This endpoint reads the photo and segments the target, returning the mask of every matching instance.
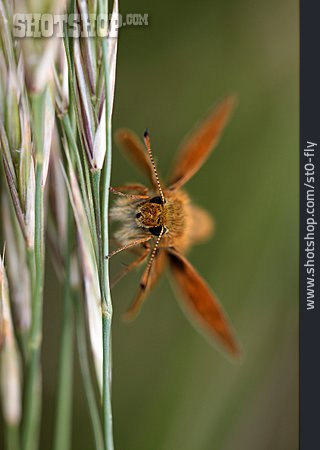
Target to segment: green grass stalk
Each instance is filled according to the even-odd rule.
[[[79,358],[80,365],[84,387],[89,409],[90,417],[91,418],[96,450],[104,450],[104,446],[103,433],[101,424],[101,420],[99,412],[99,407],[97,402],[97,398],[95,394],[93,379],[89,364],[89,356],[87,346],[86,329],[84,313],[83,309],[84,307],[83,303],[81,303],[79,298],[74,298],[76,317],[76,329]],[[78,293],[77,297],[79,297]]]
[[[101,185],[102,189],[102,245],[104,257],[103,260],[103,283],[102,290],[103,294],[102,311],[103,345],[103,422],[105,445],[106,450],[113,450],[114,446],[113,441],[112,409],[111,404],[111,326],[113,310],[112,306],[109,277],[109,261],[106,257],[109,253],[109,231],[108,227],[109,203],[109,193],[111,174],[112,151],[111,130],[111,120],[109,120],[110,102],[108,80],[108,39],[103,39],[102,43],[105,80],[106,100],[106,135],[107,143],[106,158],[102,175]]]
[[[103,260],[104,258],[102,244],[102,235],[101,212],[101,203],[100,190],[101,170],[95,170],[91,172],[92,176],[92,180],[93,194],[95,210],[96,232],[98,240],[98,264],[99,272],[100,292],[103,288]]]
[[[6,428],[5,438],[6,448],[8,450],[19,450],[21,447],[20,442],[19,429],[18,425],[8,425]]]
[[[40,361],[42,336],[43,296],[44,272],[44,195],[42,186],[43,166],[43,125],[45,98],[46,93],[45,91],[32,95],[32,102],[34,118],[34,128],[36,144],[36,182],[35,205],[35,268],[36,272],[35,283],[35,290],[32,305],[32,320],[29,341],[29,358],[27,366],[27,377],[26,381],[24,413],[25,413],[22,434],[22,442],[23,450],[35,450],[38,446],[40,427],[41,393],[41,365]]]
[[[73,305],[71,287],[71,255],[74,230],[71,206],[69,202],[68,207],[68,230],[65,257],[65,277],[62,327],[60,357],[58,383],[58,393],[56,415],[54,439],[54,450],[69,450],[71,442],[72,418],[72,403],[73,381]]]

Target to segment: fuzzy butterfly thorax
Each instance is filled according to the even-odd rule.
[[[114,205],[111,209],[110,214],[112,220],[120,222],[120,226],[114,236],[121,245],[125,245],[131,241],[143,237],[147,232],[157,237],[157,228],[165,227],[165,233],[160,243],[161,247],[174,246],[184,252],[190,247],[190,230],[193,222],[192,211],[190,207],[190,203],[189,196],[181,190],[174,192],[167,190],[165,193],[165,201],[163,204],[156,200],[160,197],[154,197],[156,201],[151,198],[147,200],[141,201],[121,197],[117,198]]]

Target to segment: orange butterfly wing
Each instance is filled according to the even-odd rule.
[[[221,135],[228,121],[235,104],[235,98],[231,96],[225,99],[206,117],[184,141],[181,145],[171,178],[169,182],[169,188],[173,190],[182,187],[200,168],[207,159],[212,151],[217,145]]]
[[[182,305],[187,310],[189,318],[195,321],[208,336],[217,338],[220,343],[234,356],[238,356],[241,354],[240,347],[236,339],[231,326],[223,309],[218,300],[201,276],[197,272],[187,259],[174,250],[170,250],[168,254],[171,268],[174,278],[182,294]]]
[[[119,146],[134,164],[137,167],[147,176],[155,188],[157,186],[151,162],[145,150],[144,145],[135,133],[127,129],[121,129],[116,132],[115,137],[116,142]]]
[[[192,244],[197,244],[202,243],[210,238],[214,232],[215,228],[214,218],[205,210],[197,205],[191,203],[190,208],[190,213],[192,220],[191,234]]]

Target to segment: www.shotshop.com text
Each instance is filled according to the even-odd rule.
[[[307,280],[306,289],[307,310],[313,310],[315,307],[314,298],[315,300],[315,290],[314,286],[315,272],[315,231],[317,223],[315,219],[315,169],[314,160],[315,152],[317,148],[317,144],[307,140],[307,144],[304,150],[305,163],[304,166],[304,185],[306,188],[305,209],[306,207],[306,232],[304,236],[304,240],[305,244],[304,249],[306,256],[306,260],[304,266],[307,274],[306,281]]]

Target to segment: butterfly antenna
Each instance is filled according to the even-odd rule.
[[[154,161],[151,149],[150,140],[150,136],[148,131],[147,129],[144,133],[144,140],[148,153],[152,166],[157,185],[163,204],[165,201],[164,195],[162,190],[160,182],[155,163],[154,162]]]
[[[162,227],[161,231],[153,248],[151,256],[148,263],[143,282],[142,281],[141,286],[144,290],[147,286],[148,282],[151,271],[152,265],[158,249],[160,241],[164,233],[164,227]]]

